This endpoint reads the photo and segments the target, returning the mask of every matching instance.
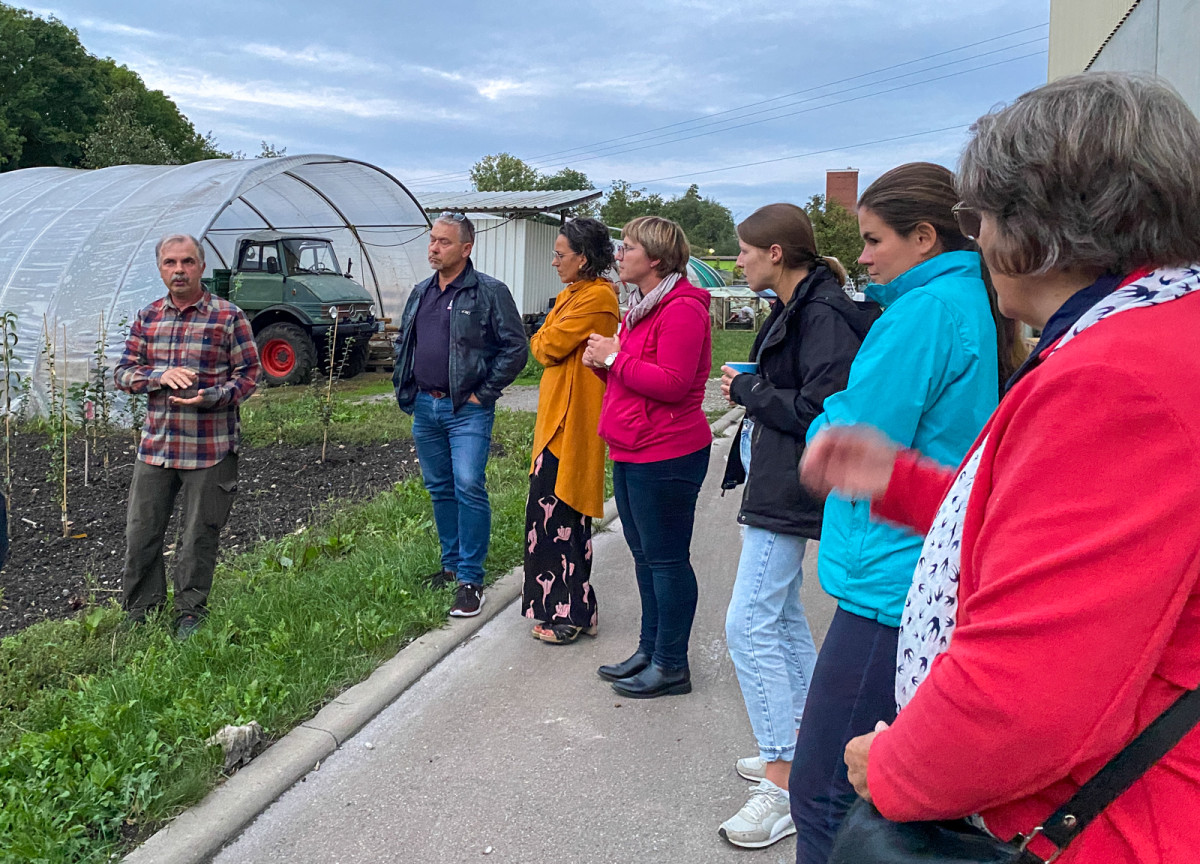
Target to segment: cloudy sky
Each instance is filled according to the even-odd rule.
[[[164,4],[158,0],[49,0],[32,8],[76,28],[86,49],[137,70],[149,86],[165,91],[202,132],[213,131],[221,148],[257,154],[264,139],[295,154],[330,153],[362,159],[388,169],[417,194],[471,188],[466,172],[482,156],[507,150],[549,173],[566,166],[585,172],[599,189],[619,178],[670,197],[693,183],[743,217],[761,204],[783,199],[800,203],[823,189],[826,168],[860,168],[863,186],[890,166],[919,158],[953,165],[969,124],[978,115],[1045,81],[1049,0],[900,3],[889,0],[582,0],[571,2],[409,2],[220,0]]]

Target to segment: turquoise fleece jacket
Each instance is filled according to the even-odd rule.
[[[870,331],[851,367],[847,389],[825,399],[824,412],[809,426],[808,441],[826,425],[869,424],[902,446],[915,449],[944,465],[957,466],[999,402],[996,333],[976,252],[945,252],[916,266],[885,285],[869,285],[865,292],[886,310]],[[830,495],[826,503],[818,559],[820,585],[847,611],[897,628],[924,538],[889,525],[871,521],[869,503]]]

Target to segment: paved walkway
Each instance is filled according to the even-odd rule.
[[[513,606],[486,625],[277,802],[214,860],[219,864],[372,864],[415,861],[432,863],[473,861],[572,864],[623,862],[792,862],[793,838],[761,851],[738,850],[719,839],[716,828],[742,805],[751,786],[733,773],[734,760],[755,750],[734,672],[725,649],[723,620],[738,560],[737,493],[721,498],[719,484],[730,439],[718,440],[700,503],[692,552],[700,583],[700,603],[691,644],[692,695],[641,701],[619,698],[593,671],[602,663],[623,659],[635,647],[638,606],[631,559],[615,523],[614,530],[596,537],[594,581],[600,601],[601,636],[561,648],[536,642]],[[816,636],[822,637],[834,606],[815,583],[815,544],[810,544],[803,595]]]

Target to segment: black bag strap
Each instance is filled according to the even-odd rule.
[[[1023,846],[1039,834],[1044,835],[1061,851],[1073,840],[1105,809],[1142,776],[1200,722],[1200,688],[1186,692],[1114,757],[1070,799],[1027,836],[1015,838]]]

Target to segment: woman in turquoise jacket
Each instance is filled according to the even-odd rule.
[[[865,244],[860,260],[872,281],[865,293],[885,309],[866,337],[851,367],[847,389],[825,399],[824,412],[809,426],[808,440],[827,424],[870,424],[903,446],[915,448],[944,464],[958,464],[998,403],[1002,355],[1007,359],[1011,339],[998,339],[998,332],[1008,333],[990,300],[974,242],[960,233],[951,210],[956,200],[951,171],[929,163],[911,163],[886,172],[865,191],[858,204],[859,228]],[[789,786],[797,837],[797,864],[826,864],[835,833],[855,794],[848,780],[842,752],[848,740],[871,730],[878,719],[893,720],[897,637],[902,611],[922,545],[922,537],[870,520],[869,503],[830,496],[826,502],[817,571],[823,589],[838,600],[838,607],[818,657],[798,738]]]

